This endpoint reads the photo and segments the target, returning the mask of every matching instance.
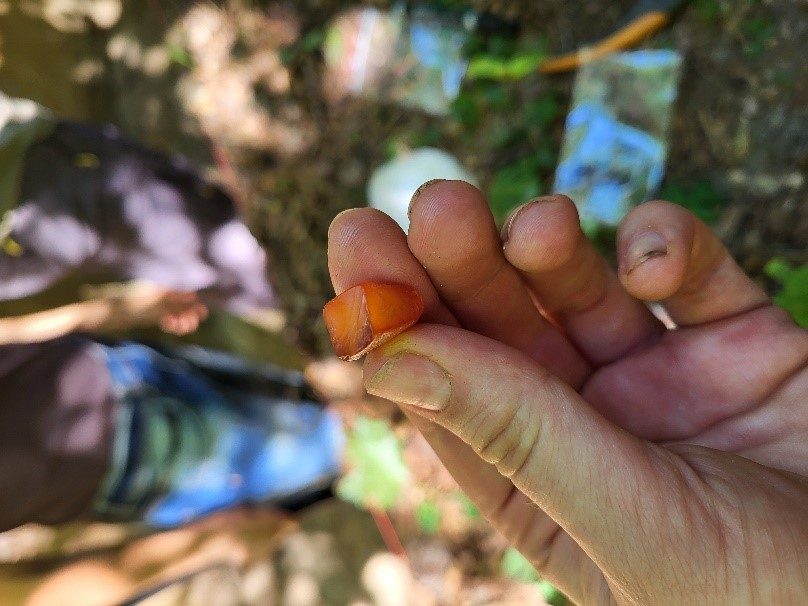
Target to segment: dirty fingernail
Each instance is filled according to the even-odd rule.
[[[556,194],[551,194],[534,198],[514,209],[507,217],[500,235],[502,243],[505,244],[509,239],[512,228],[518,216],[522,214],[524,210],[535,205],[551,203],[563,201],[563,197]]]
[[[447,407],[451,394],[451,380],[445,370],[428,358],[413,353],[401,353],[385,361],[373,375],[365,381],[366,390],[373,395],[397,402],[436,411]]]
[[[409,217],[417,200],[420,196],[427,188],[436,183],[441,182],[447,179],[432,179],[421,184],[418,188],[413,194],[409,203],[408,207],[407,216]]]
[[[646,231],[634,236],[630,242],[626,252],[625,261],[626,273],[630,273],[649,259],[667,254],[667,243],[664,237],[656,231]]]

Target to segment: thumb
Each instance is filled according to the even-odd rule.
[[[371,353],[365,362],[365,386],[369,393],[401,403],[405,408],[442,426],[459,437],[549,515],[576,540],[602,569],[622,572],[638,566],[647,570],[652,553],[667,554],[660,526],[676,525],[674,505],[682,500],[670,494],[673,456],[669,453],[622,430],[595,412],[573,389],[517,351],[491,339],[453,327],[421,324]]]

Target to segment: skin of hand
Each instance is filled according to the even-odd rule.
[[[481,192],[460,181],[425,183],[412,199],[407,236],[385,215],[372,209],[353,209],[336,216],[329,233],[329,266],[336,293],[368,280],[408,283],[418,289],[427,307],[423,322],[370,354],[365,360],[365,386],[370,393],[397,402],[486,517],[552,582],[578,604],[798,604],[808,595],[808,336],[741,271],[712,232],[682,207],[652,201],[630,212],[617,234],[618,269],[615,273],[582,234],[574,204],[562,195],[533,200],[514,211],[500,236]],[[670,331],[648,311],[645,301],[660,301],[677,326]]]
[[[60,337],[74,332],[103,332],[158,325],[166,332],[181,335],[193,332],[206,317],[208,312],[206,306],[200,302],[196,294],[192,292],[169,291],[148,283],[133,283],[122,286],[116,285],[96,298],[43,311],[14,317],[0,318],[0,345],[42,342]]]
[[[93,329],[119,330],[134,327],[159,325],[163,331],[178,335],[183,335],[195,331],[208,314],[207,308],[200,300],[197,294],[192,292],[169,290],[148,282],[134,282],[127,285],[122,289],[106,297],[109,313],[103,318],[102,325]]]
[[[366,395],[363,386],[362,365],[354,362],[347,362],[335,357],[325,359],[313,361],[307,364],[304,370],[305,378],[321,398],[328,401],[360,400]]]

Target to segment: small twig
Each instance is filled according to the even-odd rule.
[[[379,508],[371,507],[369,510],[374,520],[387,549],[392,553],[406,560],[408,559],[406,551],[393,525],[391,520],[385,511]]]

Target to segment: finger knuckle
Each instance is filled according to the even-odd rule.
[[[525,408],[513,405],[510,412],[497,418],[489,418],[487,422],[479,424],[473,445],[480,457],[497,468],[500,473],[507,477],[512,479],[516,476],[521,475],[528,466],[533,454],[539,434],[538,421]]]

